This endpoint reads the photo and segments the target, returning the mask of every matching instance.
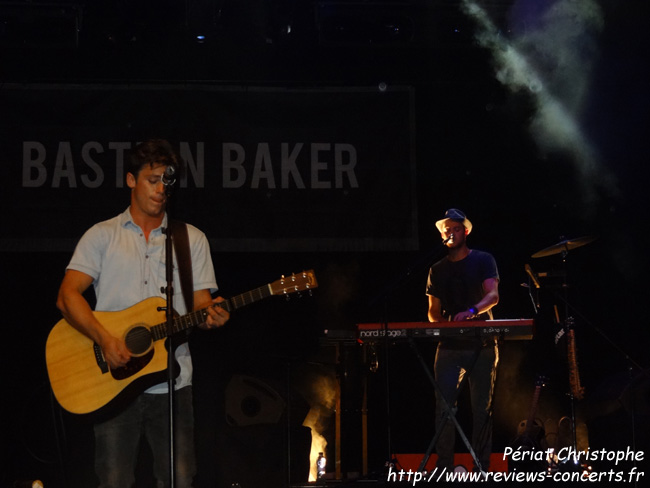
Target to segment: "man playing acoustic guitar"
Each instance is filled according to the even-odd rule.
[[[99,321],[83,294],[93,284],[96,297],[96,311],[122,311],[150,297],[165,297],[165,235],[163,231],[169,225],[166,210],[167,198],[164,179],[168,166],[174,169],[166,174],[178,173],[178,158],[170,144],[163,140],[148,140],[135,147],[127,164],[126,182],[131,191],[130,206],[122,214],[93,226],[81,238],[69,263],[58,294],[57,305],[67,322],[100,347],[103,358],[112,371],[127,366],[132,357],[123,338]],[[159,487],[169,486],[169,435],[167,382],[149,388],[110,418],[95,425],[95,468],[102,488],[127,488],[133,485],[135,467],[141,435],[147,440],[153,452],[154,472]],[[175,453],[176,487],[189,488],[196,471],[194,450],[191,383],[192,363],[188,346],[184,342],[174,352],[181,371],[175,381]],[[194,310],[206,309],[205,320],[198,326],[207,330],[224,325],[229,318],[228,310],[210,304],[222,301],[211,296],[217,288],[208,242],[204,234],[193,226],[187,225],[191,260]],[[174,268],[174,308],[180,315],[188,312],[181,291],[179,269],[178,264]]]

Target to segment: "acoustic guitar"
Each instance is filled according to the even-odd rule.
[[[125,367],[114,369],[109,368],[98,345],[63,319],[53,326],[46,343],[46,362],[49,379],[56,399],[64,409],[74,414],[85,414],[92,413],[109,406],[123,396],[143,391],[150,386],[164,382],[167,377],[168,351],[167,339],[169,335],[165,309],[166,299],[159,297],[152,297],[121,311],[113,312],[93,312],[99,321],[117,337],[123,337],[127,347],[133,356]],[[312,289],[318,286],[314,272],[311,270],[285,277],[212,306],[220,306],[230,312],[269,296],[287,296],[291,294]],[[204,323],[208,314],[207,307],[173,319],[172,336]]]

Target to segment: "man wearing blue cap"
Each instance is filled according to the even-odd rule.
[[[470,391],[473,416],[472,447],[481,466],[474,467],[488,472],[492,445],[492,397],[498,362],[498,349],[495,339],[462,340],[446,339],[438,344],[434,366],[436,381],[439,387],[436,393],[436,429],[440,431],[436,448],[438,456],[437,467],[453,470],[455,438],[455,426],[448,418],[441,395],[451,408],[455,408],[459,386],[466,375]],[[495,260],[491,254],[468,248],[466,240],[472,229],[472,224],[462,211],[450,208],[436,225],[448,250],[447,256],[436,263],[429,270],[426,292],[429,300],[428,317],[431,322],[472,320],[491,318],[491,310],[499,301],[498,285],[499,277]]]

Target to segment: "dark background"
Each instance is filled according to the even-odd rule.
[[[524,71],[540,77],[522,85],[509,85],[495,75],[504,44],[480,44],[474,35],[482,30],[454,1],[408,2],[112,2],[41,4],[30,2],[1,2],[0,73],[3,83],[34,84],[134,83],[209,83],[219,86],[358,87],[411,86],[415,91],[417,190],[420,244],[419,251],[359,253],[221,253],[213,247],[215,266],[222,294],[233,295],[276,279],[278,273],[315,268],[320,285],[314,296],[288,302],[269,300],[237,313],[227,329],[212,335],[195,334],[196,386],[200,400],[202,474],[211,482],[216,476],[241,478],[260,476],[273,487],[286,484],[289,459],[297,472],[290,480],[303,482],[304,430],[299,426],[311,400],[314,381],[346,370],[342,414],[345,421],[343,472],[360,471],[360,392],[367,370],[360,347],[323,340],[323,329],[353,329],[356,322],[426,320],[425,265],[440,254],[435,222],[449,206],[463,209],[475,225],[469,244],[494,253],[501,272],[501,302],[495,311],[497,318],[531,317],[535,312],[526,288],[525,263],[539,271],[565,270],[569,286],[556,279],[543,279],[536,341],[504,344],[496,397],[495,451],[500,452],[516,432],[517,423],[527,415],[536,375],[550,376],[538,416],[556,421],[570,414],[562,350],[553,346],[553,306],[576,319],[580,372],[587,396],[578,406],[581,421],[588,427],[591,449],[647,449],[648,381],[646,376],[648,329],[646,286],[648,231],[648,118],[647,1],[568,2],[575,6],[598,5],[601,18],[585,25],[576,11],[559,9],[566,2],[548,2],[546,9],[531,1],[480,1],[495,22],[500,41],[517,48],[528,62]],[[2,252],[2,298],[8,319],[2,366],[4,387],[1,484],[9,486],[17,478],[40,477],[49,486],[88,486],[92,445],[87,422],[61,414],[50,398],[42,353],[49,328],[60,318],[53,304],[69,252]],[[405,345],[380,352],[380,372],[369,376],[369,477],[380,478],[384,463],[392,452],[423,452],[432,436],[432,395],[425,376]],[[279,424],[244,427],[223,426],[224,388],[234,373],[249,375],[275,388],[289,405]],[[597,240],[570,252],[564,264],[559,254],[534,260],[530,255],[565,239],[594,236]],[[575,125],[564,126],[558,117],[541,126],[538,119],[557,100]],[[565,14],[553,29],[543,30],[554,7]],[[329,409],[326,433],[332,450],[333,415]],[[432,358],[434,345],[421,344],[426,358]],[[335,365],[340,348],[346,351],[344,364]],[[4,214],[20,215],[21,208],[3,208]],[[197,44],[195,34],[206,32],[206,41]],[[2,235],[11,239],[13,229],[4,227]],[[263,454],[269,454],[271,466],[262,465]]]

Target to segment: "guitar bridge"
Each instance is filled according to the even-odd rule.
[[[104,358],[103,354],[100,347],[97,343],[94,343],[93,346],[95,357],[98,365],[102,373],[103,374],[108,373],[109,369],[108,365]]]

